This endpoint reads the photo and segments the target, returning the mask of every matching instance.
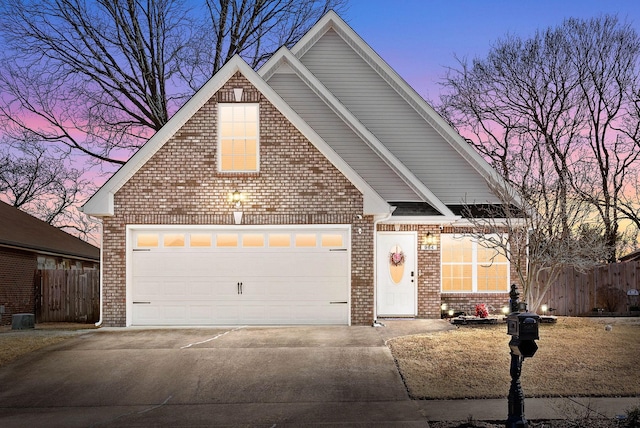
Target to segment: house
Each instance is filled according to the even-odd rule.
[[[34,282],[36,271],[40,269],[99,269],[100,252],[98,248],[5,203],[0,200],[0,325],[11,324],[12,315],[18,313],[34,313],[36,308],[37,288]]]
[[[491,255],[465,233],[472,225],[463,215],[463,206],[501,204],[491,189],[502,180],[472,148],[334,12],[329,12],[290,50],[283,47],[256,73],[237,55],[203,86],[83,207],[84,212],[103,219],[102,321],[105,325],[370,324],[380,317],[440,318],[442,302],[463,306],[483,303],[499,308],[508,302],[508,285],[512,280],[508,260]]]
[[[640,261],[640,250],[635,250],[619,258],[619,262]]]

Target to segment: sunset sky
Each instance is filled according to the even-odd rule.
[[[640,0],[351,0],[347,11],[341,14],[351,27],[421,95],[428,100],[434,100],[439,96],[440,89],[437,83],[445,74],[445,67],[457,65],[453,56],[472,58],[485,56],[492,44],[507,34],[513,34],[525,38],[534,34],[535,30],[558,26],[566,17],[589,18],[605,14],[617,14],[620,19],[631,23],[636,30],[640,32]]]

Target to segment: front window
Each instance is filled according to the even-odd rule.
[[[219,144],[218,148],[219,158],[219,171],[224,172],[257,172],[259,168],[258,108],[258,104],[237,103],[229,104],[220,103],[219,108]]]
[[[441,270],[442,274],[442,292],[508,292],[509,276],[509,263],[507,258],[500,248],[493,248],[488,244],[471,237],[457,234],[441,234],[442,258]],[[491,235],[491,239],[500,239],[499,235]]]

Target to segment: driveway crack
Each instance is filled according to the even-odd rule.
[[[186,349],[196,345],[198,345],[210,342],[226,335],[232,332],[236,331],[240,329],[245,328],[245,326],[241,326],[230,330],[228,330],[213,337],[205,340],[193,343],[180,347],[180,349]]]

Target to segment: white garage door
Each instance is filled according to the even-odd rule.
[[[243,226],[242,230],[203,230],[182,228],[157,230],[143,229],[132,229],[130,313],[132,325],[223,325],[246,324],[349,324],[349,251],[348,228],[296,229],[248,229]]]

